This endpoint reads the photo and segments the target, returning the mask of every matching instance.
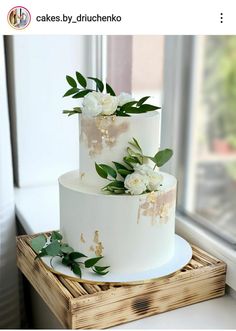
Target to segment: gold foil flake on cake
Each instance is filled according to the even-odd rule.
[[[81,130],[80,138],[87,146],[89,151],[89,155],[94,158],[96,155],[100,155],[105,147],[111,148],[116,145],[118,139],[120,135],[128,130],[129,126],[128,122],[123,122],[119,124],[116,122],[117,116],[99,116],[92,118],[81,116],[81,126],[80,130]]]
[[[83,177],[84,179],[85,173],[86,172],[81,172],[80,175],[80,179],[82,182]]]
[[[95,255],[98,256],[102,256],[103,254],[104,246],[103,248],[102,242],[99,242],[96,246],[95,251]]]
[[[171,207],[171,204],[169,203],[165,203],[167,204],[163,204],[160,209],[160,223],[162,224],[166,224],[168,221],[170,211]]]
[[[141,219],[145,217],[149,218],[151,226],[152,225],[154,225],[158,223],[162,224],[166,224],[168,222],[170,213],[175,203],[176,191],[175,189],[174,189],[167,192],[162,191],[152,192],[146,195],[145,198],[141,197],[140,199],[140,203],[138,211],[137,223],[139,224]]]
[[[86,241],[85,241],[83,233],[81,233],[80,239],[81,243],[86,243]]]
[[[99,232],[97,229],[95,232],[94,230],[94,234],[93,243],[95,243],[91,245],[89,249],[91,252],[95,252],[95,255],[98,256],[102,256],[103,254],[104,247],[101,241],[100,240],[99,236]]]
[[[99,243],[99,232],[96,230],[94,234],[94,237],[93,242],[97,244]]]

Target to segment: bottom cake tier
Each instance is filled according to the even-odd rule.
[[[63,175],[59,178],[60,194],[60,230],[65,241],[75,249],[90,257],[99,256],[105,256],[102,260],[102,265],[109,265],[111,270],[117,274],[138,272],[153,269],[168,262],[174,254],[174,249],[176,185],[176,181],[175,177],[162,172],[163,178],[163,183],[160,191],[135,196],[129,195],[108,195],[101,192],[97,189],[83,185],[80,180],[80,175],[79,171],[73,171]]]

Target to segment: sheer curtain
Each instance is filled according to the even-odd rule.
[[[10,135],[6,86],[5,65],[3,35],[0,38],[0,328],[20,328],[19,298],[18,285],[18,274],[16,264],[15,237],[16,236],[14,204],[13,178],[11,152]]]

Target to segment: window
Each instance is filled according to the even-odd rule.
[[[132,92],[132,95],[137,99],[147,95],[152,97],[152,102],[158,105],[161,105],[163,92],[163,70],[164,48],[164,36],[108,36],[108,60],[107,71],[108,75],[107,80],[113,86],[117,93],[124,92]]]
[[[163,93],[163,82],[164,60],[164,36],[147,36],[149,35],[141,36],[136,35],[132,36],[107,36],[107,75],[106,79],[113,87],[117,94],[121,92],[131,93],[133,97],[137,100],[144,96],[150,96],[151,103],[160,106],[162,105]],[[158,111],[162,114],[162,108]],[[161,129],[159,133],[161,135]]]
[[[193,217],[197,221],[232,243],[236,243],[236,130],[236,92],[235,88],[236,80],[236,36],[207,36],[205,37],[195,37],[194,55],[195,59],[192,69],[192,101],[189,105],[188,124],[186,128],[189,128],[187,137],[188,143],[188,155],[184,180],[185,186],[184,198],[181,205],[182,209]]]

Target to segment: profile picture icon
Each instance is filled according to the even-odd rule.
[[[9,11],[7,19],[10,26],[15,29],[21,30],[26,28],[29,24],[31,20],[31,16],[29,11],[24,7],[20,6],[15,6],[17,7],[14,7]]]

